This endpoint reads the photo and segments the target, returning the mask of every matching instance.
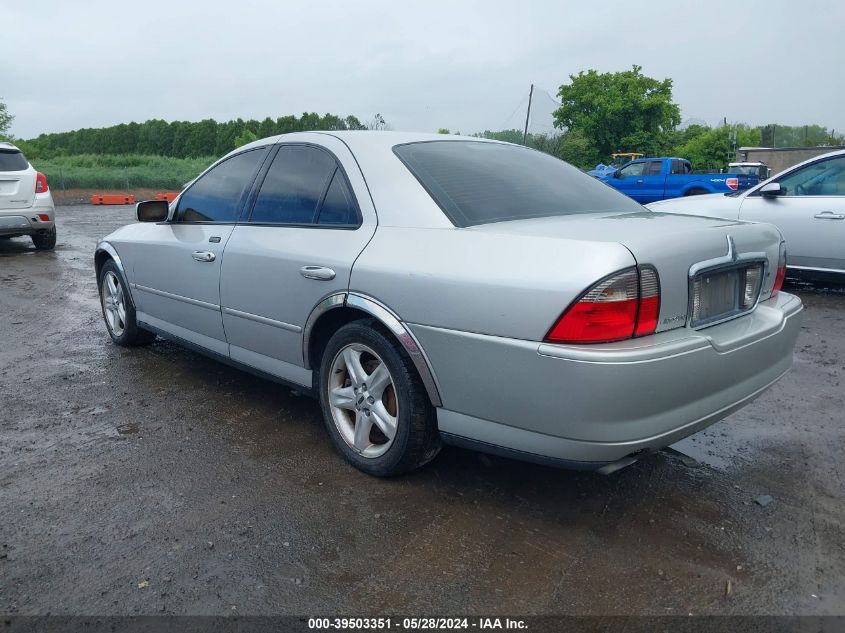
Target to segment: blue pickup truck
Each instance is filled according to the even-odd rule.
[[[604,182],[643,204],[661,200],[685,196],[714,193],[727,193],[733,191],[742,191],[755,185],[760,181],[757,176],[735,173],[694,173],[688,160],[670,157],[644,158],[630,161],[621,168],[598,178]]]

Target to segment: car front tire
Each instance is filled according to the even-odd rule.
[[[123,346],[132,346],[143,345],[151,342],[156,338],[155,334],[139,327],[136,320],[136,312],[123,281],[122,277],[113,260],[109,260],[103,266],[100,272],[99,285],[100,300],[103,316],[108,332],[114,343]]]
[[[375,320],[351,322],[339,329],[329,341],[323,354],[318,382],[319,396],[325,424],[337,450],[353,465],[367,474],[382,477],[394,476],[416,469],[434,458],[442,445],[436,425],[434,409],[410,358],[387,333],[383,331]]]

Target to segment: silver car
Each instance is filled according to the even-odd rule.
[[[562,161],[520,146],[466,137],[379,132],[312,133],[285,135],[254,142],[225,156],[192,182],[173,203],[143,202],[136,207],[139,222],[119,229],[97,244],[95,261],[104,317],[111,338],[120,345],[142,344],[161,334],[210,356],[308,392],[319,399],[327,429],[341,455],[361,470],[380,477],[408,471],[433,459],[443,442],[523,459],[578,468],[610,470],[700,430],[750,402],[790,369],[802,306],[797,298],[780,290],[784,271],[784,245],[774,226],[652,212]]]
[[[845,276],[845,150],[840,150],[810,159],[790,168],[743,192],[682,198],[652,203],[647,206],[659,212],[706,215],[753,221],[771,222],[780,229],[787,242],[787,266],[792,271],[809,275],[823,274]]]

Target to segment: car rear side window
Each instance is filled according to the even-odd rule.
[[[310,224],[315,223],[319,205],[338,166],[333,156],[326,151],[315,147],[302,145],[283,145],[279,150],[265,177],[253,208],[250,221],[254,223],[295,224]]]
[[[0,171],[20,171],[28,169],[28,162],[24,155],[19,150],[10,150],[0,149]]]
[[[342,171],[338,168],[335,172],[320,209],[318,219],[318,224],[335,225],[352,225],[357,223],[356,209],[353,197]]]
[[[514,145],[477,141],[428,141],[395,146],[394,151],[456,226],[463,227],[494,222],[597,212],[643,211],[639,204],[596,179],[568,164],[547,154]]]
[[[243,152],[232,157],[217,165],[203,175],[186,191],[180,197],[176,213],[176,222],[208,222],[231,223],[237,221],[243,198],[250,189],[256,174],[267,153],[266,147]]]

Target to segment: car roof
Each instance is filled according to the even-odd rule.
[[[365,179],[368,196],[374,205],[380,226],[440,228],[455,228],[451,222],[411,172],[393,152],[395,146],[408,143],[437,141],[448,142],[478,142],[514,145],[493,140],[459,135],[428,133],[361,130],[363,131],[328,131],[296,132],[257,140],[233,151],[230,155],[250,148],[285,143],[302,143],[317,144],[329,147],[344,146],[351,154]]]
[[[4,141],[0,141],[0,149],[11,150],[20,151],[20,149],[12,143]]]
[[[342,141],[354,151],[358,149],[363,150],[384,149],[391,150],[394,146],[408,143],[432,141],[466,141],[510,144],[495,140],[462,135],[414,132],[407,132],[375,130],[339,130],[337,131],[314,131],[294,132],[256,140],[248,145],[238,148],[235,152],[248,147],[290,142],[314,140],[312,135],[327,135],[335,137]]]

